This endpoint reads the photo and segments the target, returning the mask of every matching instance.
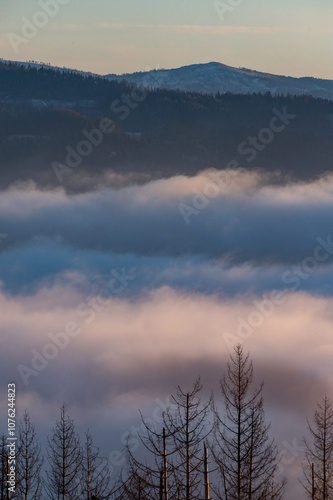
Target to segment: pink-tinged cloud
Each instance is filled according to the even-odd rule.
[[[272,432],[280,444],[297,439],[299,443],[306,431],[306,417],[311,417],[317,401],[324,393],[333,393],[333,377],[331,367],[333,351],[333,299],[313,296],[303,293],[287,293],[274,302],[271,295],[255,296],[248,294],[231,299],[222,299],[216,296],[204,296],[197,293],[181,293],[166,287],[129,299],[122,298],[120,294],[106,299],[96,296],[88,298],[71,288],[71,285],[42,289],[33,296],[18,296],[14,299],[4,293],[0,294],[1,364],[1,380],[16,380],[18,384],[18,406],[29,410],[45,429],[52,416],[63,401],[70,401],[73,416],[78,418],[80,425],[93,428],[97,421],[110,433],[110,447],[116,446],[118,433],[114,429],[126,431],[129,423],[138,424],[138,408],[149,415],[157,400],[165,400],[178,383],[189,388],[197,376],[201,374],[206,394],[214,388],[219,405],[218,382],[224,371],[234,342],[243,342],[253,359],[257,384],[263,378],[265,382],[265,397],[267,416],[273,423]],[[68,345],[52,359],[45,358],[48,364],[26,379],[26,386],[21,376],[23,366],[31,368],[34,355],[57,352],[57,348],[49,349],[56,337],[61,344],[65,331],[75,332],[74,336],[68,335]],[[98,439],[102,439],[97,430]]]

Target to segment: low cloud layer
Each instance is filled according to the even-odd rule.
[[[188,386],[201,374],[206,396],[212,388],[216,391],[234,343],[242,342],[253,358],[257,382],[264,378],[266,410],[274,435],[283,448],[296,439],[300,442],[317,401],[332,388],[333,322],[333,242],[331,216],[333,205],[333,176],[308,184],[280,184],[277,178],[260,173],[207,171],[193,178],[181,177],[128,185],[120,180],[117,188],[108,186],[79,194],[69,194],[62,191],[41,191],[32,186],[13,187],[0,193],[0,374],[3,381],[2,406],[7,382],[17,380],[19,415],[27,408],[46,436],[62,402],[67,401],[81,429],[100,426],[95,435],[105,455],[122,447],[118,437],[138,421],[138,408],[148,415],[172,393],[177,384]],[[297,475],[299,456],[287,474]]]
[[[333,206],[333,177],[324,178],[310,184],[277,184],[277,178],[256,172],[225,172],[207,171],[193,178],[177,177],[114,189],[108,188],[71,196],[62,191],[40,191],[30,185],[13,188],[0,193],[0,277],[6,290],[12,293],[32,293],[40,287],[70,280],[75,272],[84,278],[74,282],[87,293],[94,293],[109,280],[113,269],[132,270],[137,277],[129,293],[135,294],[141,290],[165,286],[188,291],[195,290],[201,293],[235,295],[248,290],[257,294],[272,289],[305,290],[321,294],[332,294],[333,255],[331,213]]]
[[[316,298],[304,293],[287,294],[269,310],[267,306],[268,297],[248,296],[235,299],[223,299],[195,294],[183,294],[166,287],[133,299],[125,299],[120,296],[97,301],[87,301],[86,297],[70,287],[56,286],[50,289],[43,289],[33,296],[11,297],[1,293],[1,378],[15,378],[20,385],[22,395],[29,392],[38,394],[46,400],[57,402],[59,398],[70,399],[74,405],[83,408],[104,393],[103,400],[116,407],[117,399],[128,393],[145,394],[164,394],[181,381],[191,382],[200,372],[208,386],[214,386],[221,373],[234,343],[241,341],[254,357],[257,372],[268,381],[267,398],[271,406],[300,412],[309,409],[318,395],[319,387],[324,392],[332,381],[331,362],[333,352],[332,329],[332,298]],[[37,373],[25,375],[16,367],[23,365],[36,371],[32,363],[33,351],[42,354],[46,344],[56,344],[55,337],[72,323],[68,344],[63,348],[59,347],[57,356],[50,350],[45,369],[38,365]],[[290,385],[279,384],[281,378],[290,378]],[[309,380],[313,381],[313,395],[309,389]],[[270,392],[269,384],[281,392]],[[307,372],[307,383],[303,378]]]
[[[282,186],[267,185],[267,179],[259,174],[239,173],[230,177],[223,173],[215,178],[215,185],[210,177],[211,172],[193,178],[179,177],[151,182],[141,186],[131,186],[116,190],[108,189],[76,195],[69,195],[60,190],[53,192],[13,188],[0,194],[0,231],[8,236],[7,245],[27,244],[38,238],[48,238],[80,250],[87,249],[141,255],[160,255],[177,256],[187,254],[202,255],[217,258],[225,257],[234,262],[294,262],[312,255],[318,237],[327,238],[331,233],[331,214],[333,202],[333,177],[313,183]]]
[[[118,433],[127,431],[129,426],[139,422],[138,407],[149,417],[157,401],[165,401],[178,383],[189,388],[197,376],[201,375],[207,395],[212,388],[218,393],[218,382],[226,367],[233,343],[241,340],[253,359],[257,384],[263,378],[265,382],[265,404],[268,418],[273,422],[272,431],[279,443],[301,440],[306,431],[306,417],[311,417],[317,401],[332,387],[333,380],[331,366],[333,351],[332,329],[333,325],[332,298],[316,298],[304,293],[288,294],[269,311],[267,305],[268,297],[249,296],[223,300],[219,297],[180,293],[165,287],[134,298],[113,297],[103,302],[86,302],[86,297],[68,285],[42,289],[33,296],[11,296],[0,293],[1,360],[0,367],[2,381],[17,380],[19,394],[18,405],[20,416],[26,406],[36,421],[43,420],[42,432],[51,432],[46,423],[55,420],[61,401],[69,402],[73,416],[78,420],[80,428],[91,427],[105,454],[120,446]],[[64,331],[71,331],[65,348],[57,347],[65,344]],[[108,428],[108,438],[106,444],[101,434]],[[101,432],[95,426],[97,419],[101,424]],[[259,311],[264,311],[258,324]]]
[[[194,291],[207,295],[216,294],[223,297],[243,294],[247,291],[259,294],[269,290],[306,291],[321,295],[333,295],[333,257],[326,252],[323,246],[317,244],[321,249],[321,254],[327,256],[325,262],[317,261],[314,256],[314,249],[310,258],[293,264],[281,263],[273,264],[266,263],[232,263],[226,258],[221,259],[196,255],[170,256],[123,254],[87,249],[76,249],[48,239],[34,241],[29,244],[8,249],[0,253],[0,278],[6,291],[15,295],[20,293],[33,294],[41,287],[70,284],[87,295],[96,294],[108,284],[114,271],[129,273],[135,277],[123,293],[127,295],[134,296],[143,291],[166,286],[189,292]]]

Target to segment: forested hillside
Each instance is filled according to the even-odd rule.
[[[278,170],[298,179],[311,178],[332,169],[333,133],[333,102],[307,96],[289,97],[255,94],[247,95],[219,94],[215,95],[165,90],[144,90],[123,82],[115,82],[102,78],[43,68],[39,69],[0,63],[0,185],[3,187],[17,180],[32,179],[42,184],[59,185],[59,178],[66,186],[67,176],[57,174],[52,166],[56,163],[72,168],[66,159],[69,150],[76,153],[75,164],[81,166],[75,171],[95,173],[105,171],[147,173],[152,177],[168,176],[180,173],[193,174],[210,167],[224,170],[232,160],[246,169],[261,168],[268,171]],[[278,118],[277,131],[271,129],[271,121]],[[81,153],[81,141],[91,142],[84,145]],[[99,134],[90,134],[95,129],[100,130]],[[106,123],[110,127],[105,131]]]

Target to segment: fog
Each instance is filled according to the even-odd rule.
[[[105,455],[123,447],[119,437],[134,425],[140,425],[138,408],[149,416],[161,402],[165,402],[178,384],[188,386],[200,375],[204,384],[204,396],[213,389],[219,399],[218,386],[235,343],[242,342],[253,360],[257,384],[265,379],[264,397],[267,417],[272,423],[272,433],[281,448],[301,442],[317,402],[332,386],[333,269],[331,237],[333,198],[333,176],[328,176],[311,183],[278,183],[274,177],[261,173],[206,171],[193,178],[182,176],[136,184],[120,183],[116,186],[101,186],[75,195],[61,190],[41,190],[32,184],[16,185],[0,193],[0,302],[2,406],[4,412],[5,386],[11,380],[17,380],[19,416],[26,407],[44,436],[50,431],[62,402],[66,401],[81,430],[89,427]],[[292,464],[283,471],[291,478],[288,495],[297,495],[301,453],[295,452]],[[114,464],[114,474],[120,468]]]

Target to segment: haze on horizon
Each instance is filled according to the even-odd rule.
[[[134,0],[97,0],[93,2],[86,0],[51,0],[28,1],[18,0],[14,3],[7,0],[2,3],[2,15],[0,21],[0,56],[5,59],[22,61],[35,60],[101,74],[134,72],[163,67],[172,68],[191,64],[215,61],[235,67],[245,67],[259,71],[290,76],[310,76],[333,79],[331,38],[333,33],[332,23],[333,5],[329,0],[322,1],[320,5],[311,0],[296,1],[291,4],[285,0],[274,2],[241,0],[236,8],[231,6],[236,2],[192,0],[169,0],[158,4],[152,0],[143,0],[139,3]],[[10,33],[20,36],[27,19],[31,22],[47,1],[58,2],[57,12],[44,23],[43,17],[39,18],[42,26],[25,42],[15,48],[8,37]]]
[[[300,444],[317,403],[326,392],[332,398],[333,260],[332,214],[333,206],[333,174],[320,169],[318,150],[313,146],[314,157],[307,158],[304,138],[314,131],[326,140],[306,144],[326,144],[330,163],[333,140],[331,102],[291,99],[265,118],[256,100],[271,102],[272,96],[252,96],[259,118],[250,112],[235,113],[235,103],[226,110],[234,118],[246,116],[258,129],[255,138],[251,169],[215,166],[189,173],[181,163],[165,175],[157,175],[164,162],[151,160],[150,171],[143,160],[144,171],[135,171],[139,158],[125,171],[113,170],[112,158],[117,157],[117,141],[104,165],[82,163],[68,172],[70,190],[54,174],[53,161],[24,155],[17,161],[9,156],[1,165],[3,173],[21,172],[0,190],[0,336],[1,414],[5,416],[7,380],[17,380],[19,415],[27,408],[44,439],[54,422],[57,409],[65,400],[81,432],[90,426],[106,458],[122,448],[121,436],[140,423],[139,408],[148,418],[160,402],[168,401],[178,383],[188,388],[200,373],[207,395],[225,371],[233,341],[242,341],[254,362],[256,380],[265,379],[265,410],[280,451],[285,452]],[[3,0],[0,24],[0,56],[7,60],[34,60],[103,74],[120,73],[214,61],[270,73],[333,79],[331,38],[332,0],[322,0],[319,6],[312,0],[278,1],[242,0],[221,19],[212,0],[111,0]],[[85,116],[67,109],[54,111],[44,132],[53,138],[67,130],[54,116],[78,120],[79,139],[70,146],[78,147],[100,120],[80,122]],[[57,13],[14,51],[7,34],[19,34],[25,21],[33,18],[45,3],[58,5]],[[203,124],[210,133],[199,137],[197,150],[191,150],[194,165],[215,132],[219,145],[223,134],[238,141],[232,120],[229,128],[217,128],[210,115]],[[141,131],[117,114],[113,115],[126,156],[131,146],[141,147]],[[300,498],[301,452],[283,469],[289,480],[286,499]],[[173,119],[169,121],[153,120],[153,138],[169,140],[170,132],[178,133],[172,123],[182,123],[184,138],[196,121]],[[39,138],[50,149],[49,137],[37,133],[31,124],[24,135],[19,111],[17,134],[3,137],[10,145]],[[33,372],[35,356],[46,351],[51,342],[68,327],[73,334],[64,347],[55,346],[48,360]],[[46,176],[52,172],[54,184],[38,185],[31,174],[39,169]],[[250,138],[246,125],[236,148],[247,146]],[[276,155],[273,148],[286,143],[290,157]],[[64,155],[69,147],[66,132],[57,151]],[[262,153],[277,163],[270,172],[267,159],[257,166]],[[23,88],[24,99],[30,102],[33,83]],[[10,113],[22,104],[6,100]],[[292,178],[292,168],[310,177]],[[303,152],[304,160],[294,160],[294,151]],[[325,109],[314,115],[313,101]],[[143,104],[137,111],[146,120]],[[288,175],[278,176],[287,164]],[[296,116],[294,105],[299,104],[300,116]],[[297,118],[305,127],[297,129]],[[38,77],[37,71],[24,71]]]

